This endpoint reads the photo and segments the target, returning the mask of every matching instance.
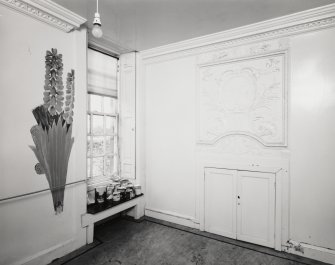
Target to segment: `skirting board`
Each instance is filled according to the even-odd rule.
[[[79,245],[75,238],[73,238],[44,250],[41,251],[35,254],[34,255],[13,263],[10,265],[41,265],[48,264],[53,260],[57,258],[61,257],[73,251],[86,244],[86,241],[83,241],[83,243]]]
[[[293,245],[294,246],[300,246],[303,250],[304,254],[300,251],[295,250],[294,247],[283,247],[283,251],[293,254],[312,259],[331,264],[335,265],[335,250],[325,248],[311,245],[303,243],[299,243],[291,240],[290,241]]]
[[[146,208],[145,211],[145,216],[146,216],[177,224],[193,228],[199,229],[199,222],[195,221],[193,217],[188,216],[184,216],[177,213],[166,211]]]

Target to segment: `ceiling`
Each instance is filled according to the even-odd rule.
[[[335,0],[99,0],[99,12],[101,16],[102,26],[104,34],[103,39],[98,41],[107,47],[111,45],[117,47],[140,51],[171,43],[222,31],[249,24],[293,13],[328,4],[335,3]],[[87,27],[91,28],[95,10],[96,10],[96,0],[53,0],[57,3],[86,18],[88,22],[86,23]]]

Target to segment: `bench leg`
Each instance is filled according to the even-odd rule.
[[[86,228],[86,234],[87,244],[93,243],[94,231],[94,222],[93,224],[89,224]]]
[[[134,219],[139,219],[144,216],[144,201],[143,196],[139,201],[137,205],[135,206],[134,213]]]
[[[142,197],[138,202],[132,209],[127,212],[127,215],[133,217],[135,219],[139,219],[144,216],[144,201]]]
[[[134,219],[140,219],[144,214],[142,212],[142,208],[140,204],[137,204],[134,208]]]

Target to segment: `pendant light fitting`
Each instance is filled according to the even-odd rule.
[[[100,15],[98,11],[98,1],[100,0],[97,0],[97,10],[94,16],[92,32],[92,35],[96,38],[101,38],[103,34],[101,27],[101,22]]]

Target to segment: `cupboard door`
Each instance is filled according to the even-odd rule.
[[[237,235],[237,239],[269,247],[274,247],[274,233],[275,211],[275,175],[270,173],[242,171],[238,171],[237,176]]]
[[[236,185],[237,171],[235,170],[216,169],[212,168],[207,168],[205,171],[205,231],[236,239]]]

